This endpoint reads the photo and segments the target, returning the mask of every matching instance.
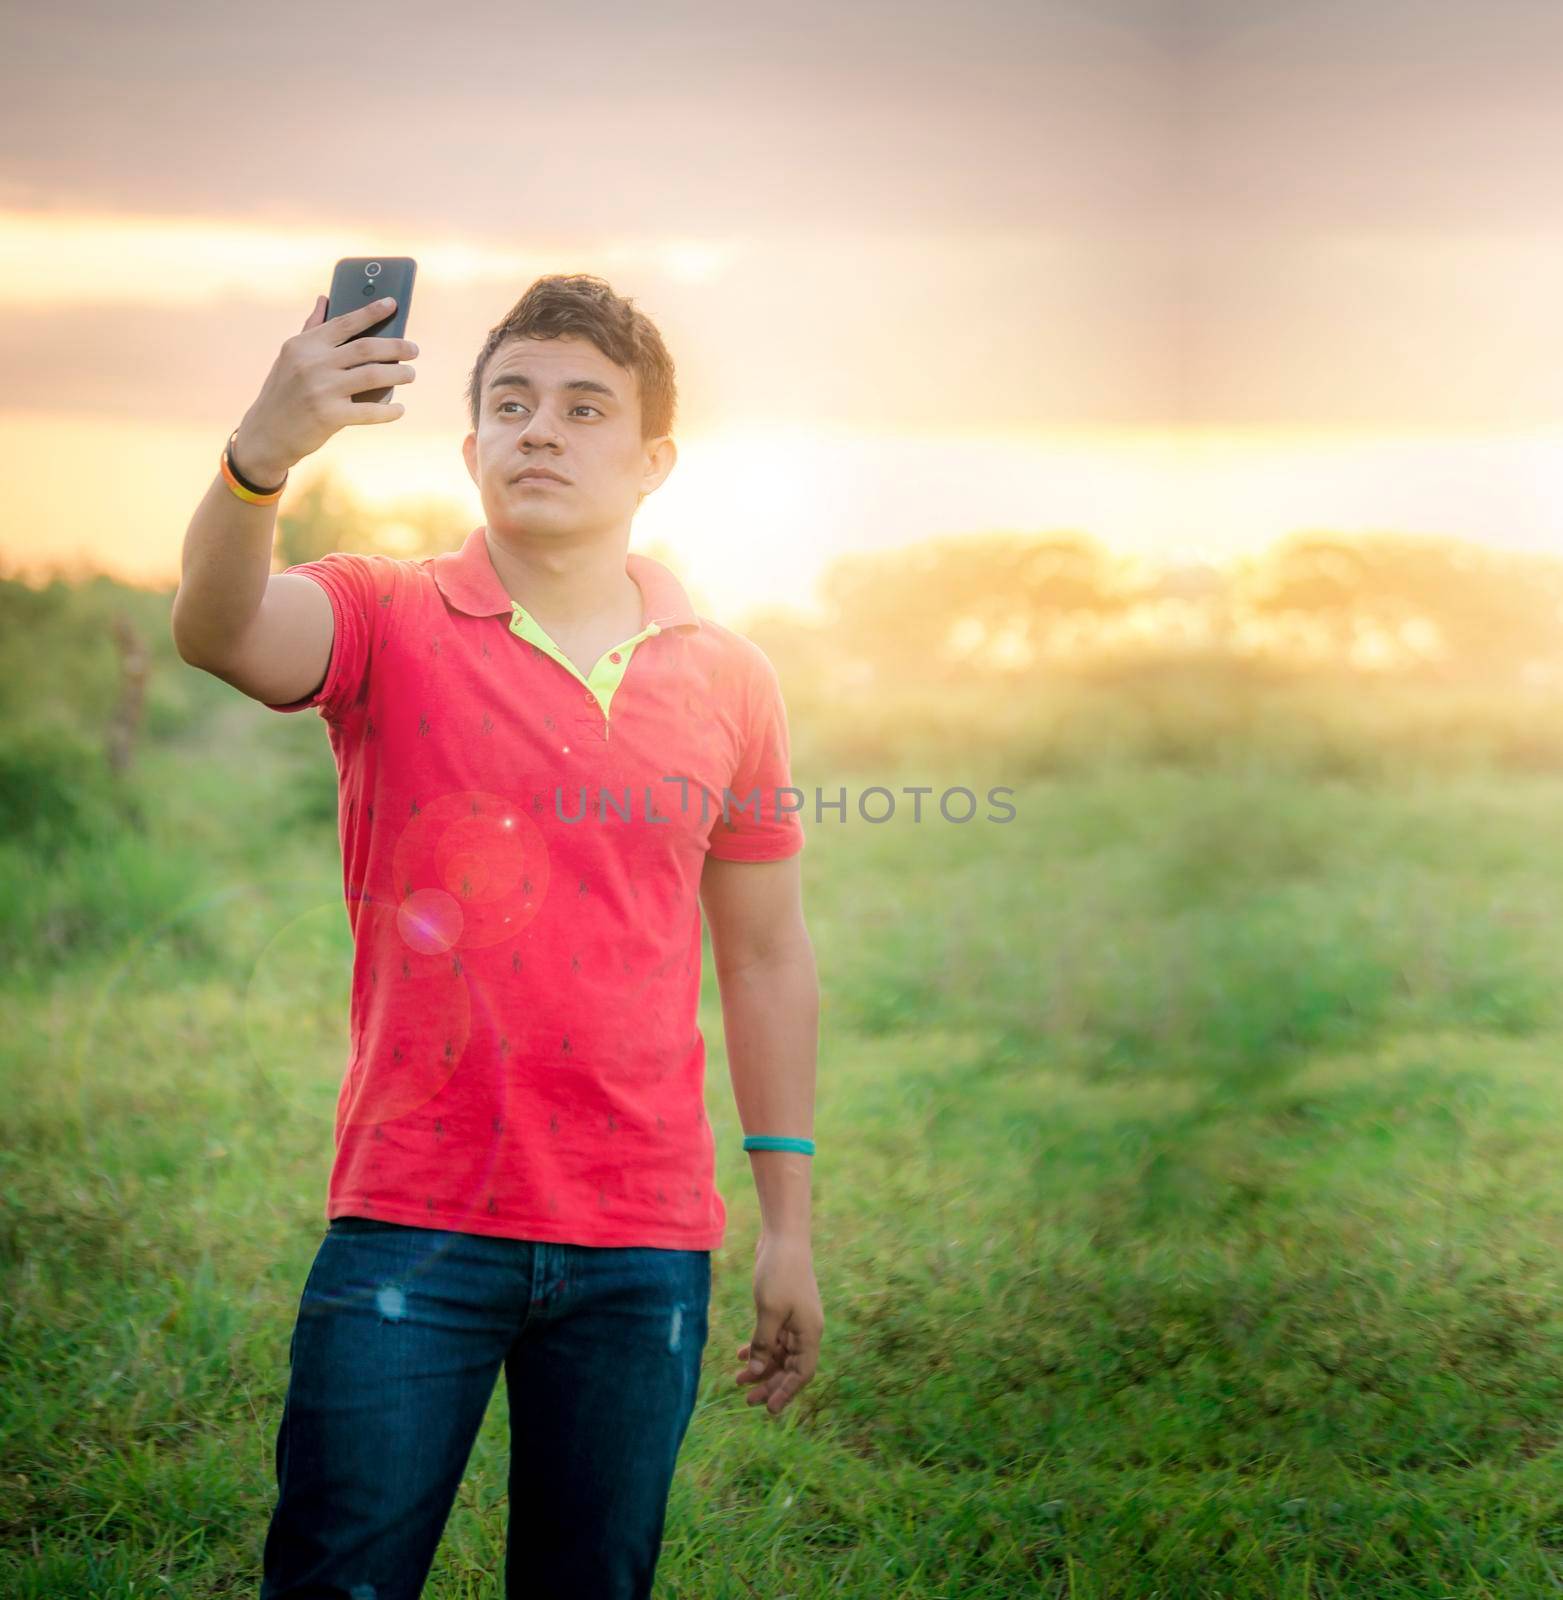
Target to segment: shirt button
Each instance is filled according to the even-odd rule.
[[[589,703],[594,703],[596,698],[594,693],[588,689],[584,695],[584,699]]]
[[[610,660],[615,663],[621,662],[621,654],[616,651],[610,654]]]

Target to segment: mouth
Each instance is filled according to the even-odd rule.
[[[511,480],[513,484],[526,485],[548,484],[558,486],[566,486],[568,481],[557,475],[544,471],[529,469],[518,474]]]

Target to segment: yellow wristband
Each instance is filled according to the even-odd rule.
[[[237,435],[237,428],[227,441],[220,458],[220,466],[225,482],[235,495],[249,503],[259,505],[271,504],[279,500],[286,486],[287,478],[286,473],[282,484],[272,491],[260,491],[251,487],[238,476],[231,460],[231,446]]]

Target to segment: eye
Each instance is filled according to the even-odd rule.
[[[598,408],[587,403],[583,403],[571,409],[576,410],[585,409],[590,410],[599,415],[603,414]],[[520,402],[508,401],[500,404],[498,408],[499,414],[504,414],[506,407],[513,405],[520,405]]]

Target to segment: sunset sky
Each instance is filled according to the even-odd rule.
[[[175,581],[183,533],[224,442],[342,255],[411,254],[420,262],[410,332],[422,348],[404,419],[340,432],[293,477],[329,469],[392,523],[405,497],[449,499],[452,549],[484,514],[460,459],[466,375],[486,332],[539,273],[600,272],[658,322],[680,371],[679,466],[638,515],[631,544],[668,549],[699,604],[735,621],[761,599],[808,605],[815,576],[834,553],[962,532],[1077,529],[1156,559],[1222,561],[1298,527],[1395,528],[1563,550],[1563,314],[1559,310],[1563,14],[1542,3],[1144,3],[794,6],[773,14],[709,5],[564,7],[543,16],[501,5],[392,3],[361,14],[304,7],[10,8],[0,28],[0,558],[13,573],[84,561],[141,581]]]

